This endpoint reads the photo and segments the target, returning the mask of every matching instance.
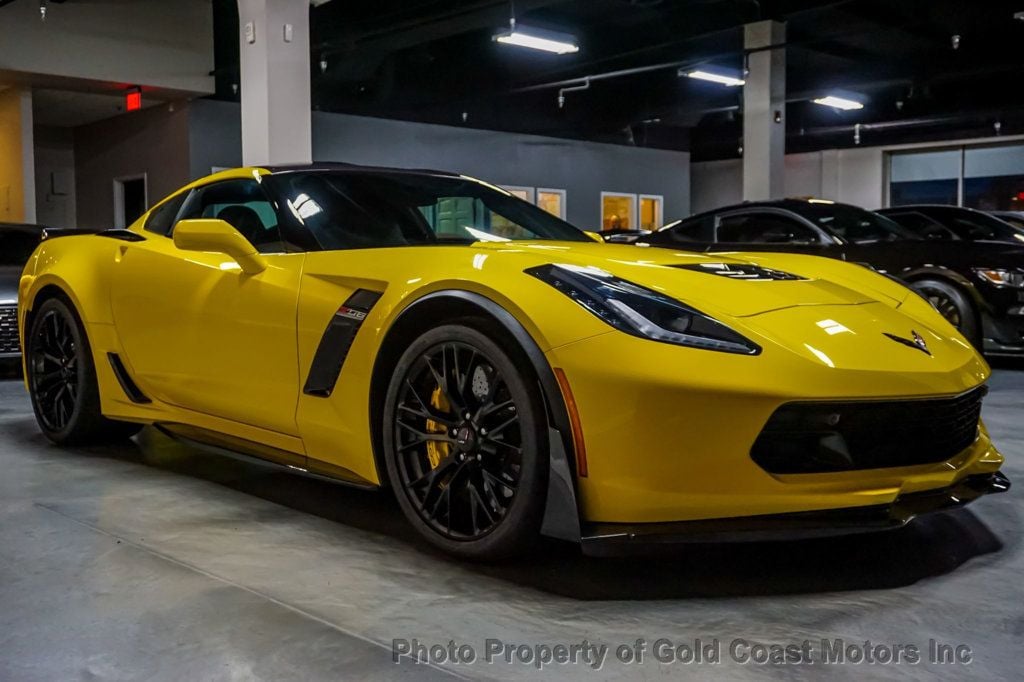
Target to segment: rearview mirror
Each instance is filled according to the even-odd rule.
[[[188,219],[179,221],[174,227],[173,240],[176,247],[182,250],[225,254],[238,263],[244,273],[251,275],[258,274],[266,269],[266,262],[253,246],[232,226],[223,219]]]

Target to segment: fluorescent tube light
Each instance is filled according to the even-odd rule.
[[[516,27],[508,31],[494,36],[494,40],[500,43],[529,48],[559,54],[566,54],[579,52],[579,48],[573,36],[565,34],[558,34],[542,30],[522,27]]]
[[[732,76],[698,69],[696,70],[685,72],[686,76],[692,78],[716,83],[731,87],[740,86],[745,85],[745,80]]]
[[[855,100],[845,98],[833,95],[829,95],[821,98],[814,99],[813,102],[817,104],[843,110],[858,110],[864,108],[864,104]]]

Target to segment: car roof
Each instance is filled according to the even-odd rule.
[[[350,172],[373,173],[407,174],[453,177],[459,177],[459,174],[453,172],[430,169],[416,169],[361,165],[341,162],[315,162],[311,164],[288,164],[259,166],[274,175],[297,172]]]
[[[858,208],[850,204],[828,200],[809,198],[786,198],[774,200],[749,201],[728,205],[698,213],[684,219],[678,222],[688,222],[716,215],[724,212],[737,210],[763,208],[770,208],[787,210],[799,214],[799,209],[814,203],[829,204],[838,206]]]

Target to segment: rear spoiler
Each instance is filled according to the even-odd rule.
[[[44,228],[41,241],[64,237],[75,236],[92,235],[133,242],[144,241],[147,239],[142,235],[126,229],[108,229],[100,230],[84,228]]]

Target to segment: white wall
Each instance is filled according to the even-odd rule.
[[[409,168],[429,168],[459,172],[497,184],[562,189],[566,190],[566,219],[584,229],[600,229],[600,195],[601,191],[662,195],[665,199],[663,214],[666,222],[690,213],[690,165],[688,153],[411,122],[317,112],[313,112],[313,160]],[[197,100],[189,104],[190,167],[195,178],[210,172],[210,167],[241,165],[239,106],[231,103]]]
[[[72,129],[35,127],[35,168],[36,222],[49,227],[60,228],[73,228],[77,226],[76,215],[75,163],[74,152],[74,138]]]
[[[40,21],[39,2],[24,0],[4,6],[0,15],[0,77],[15,81],[15,75],[2,72],[21,72],[18,78],[59,77],[115,83],[133,84],[193,93],[213,93],[215,80],[208,74],[213,68],[213,20],[210,0],[91,0],[87,2],[49,3],[46,22]]]
[[[786,197],[813,196],[861,206],[871,209],[882,207],[884,199],[884,147],[836,149],[785,156],[784,188]],[[691,165],[691,202],[694,213],[712,209],[742,201],[742,162],[739,158],[726,160],[695,163]]]

